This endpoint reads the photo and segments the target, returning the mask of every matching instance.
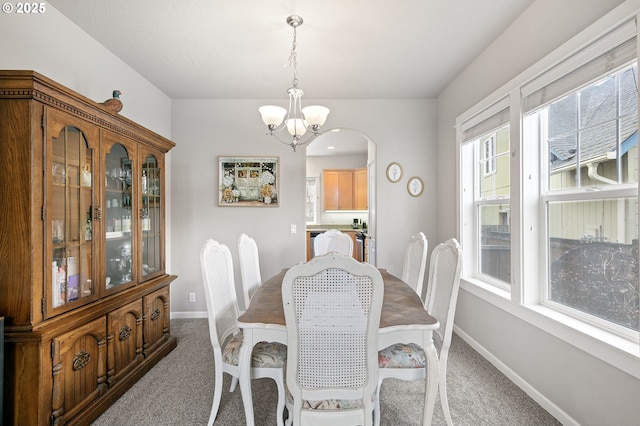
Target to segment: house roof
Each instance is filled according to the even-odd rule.
[[[608,78],[584,89],[578,94],[574,94],[549,105],[549,152],[551,174],[575,168],[579,149],[581,165],[609,160],[615,157],[618,141],[616,136],[617,96],[616,83],[620,83],[620,114],[625,117],[619,121],[620,127],[621,153],[623,154],[638,143],[637,128],[637,112],[638,94],[635,82],[637,71],[637,65],[626,70],[616,78]],[[578,122],[581,131],[577,134]]]

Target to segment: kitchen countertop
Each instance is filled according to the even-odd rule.
[[[349,223],[349,225],[331,224],[319,224],[315,225],[306,225],[306,231],[325,231],[330,229],[334,229],[342,231],[350,231],[361,232],[366,234],[367,230],[361,228],[353,229]]]

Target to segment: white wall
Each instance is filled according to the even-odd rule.
[[[0,51],[2,55],[0,69],[33,70],[62,84],[88,98],[98,102],[111,98],[112,92],[115,88],[122,92],[121,99],[124,106],[120,114],[168,138],[171,136],[171,99],[146,80],[139,74],[56,10],[52,5],[46,3],[46,13],[33,15],[3,14],[0,18]]]
[[[461,288],[455,320],[457,328],[465,338],[565,424],[598,425],[610,424],[623,425],[637,424],[640,414],[637,398],[640,393],[640,381],[631,375],[573,346],[530,324]],[[454,80],[438,98],[438,239],[443,240],[457,234],[456,209],[456,193],[450,190],[452,182],[456,182],[455,135],[454,127],[456,117],[515,77],[527,68],[620,4],[621,0],[538,0],[521,16],[482,54]]]
[[[200,248],[206,239],[213,238],[228,245],[237,264],[237,240],[242,231],[253,237],[258,244],[262,276],[267,278],[305,258],[305,220],[304,209],[306,162],[305,152],[292,153],[291,148],[265,135],[266,131],[257,111],[258,106],[269,102],[262,100],[194,100],[182,99],[173,101],[173,139],[178,145],[172,152],[173,191],[172,250],[174,272],[179,276],[172,286],[172,310],[175,315],[196,315],[205,311],[198,257]],[[421,230],[431,239],[435,239],[435,100],[321,100],[332,112],[326,128],[349,128],[361,131],[377,144],[378,183],[378,266],[389,268],[392,273],[400,274],[404,247],[411,234]],[[217,202],[217,156],[280,156],[280,173],[279,208],[248,207],[218,207]],[[384,170],[390,161],[400,162],[406,175],[400,183],[392,184],[386,180]],[[421,197],[413,198],[406,191],[407,178],[413,175],[421,176],[427,189]],[[187,302],[188,292],[196,292],[197,302],[193,304]],[[296,225],[298,234],[288,234],[291,223]],[[239,270],[236,266],[236,287],[241,286]],[[284,98],[270,102],[283,103]]]

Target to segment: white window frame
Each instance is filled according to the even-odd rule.
[[[640,345],[638,333],[624,336],[610,329],[604,329],[552,306],[543,304],[545,287],[540,285],[546,273],[546,236],[539,233],[546,228],[546,215],[542,207],[542,186],[540,146],[525,145],[521,142],[523,132],[539,131],[523,120],[523,97],[558,79],[572,67],[577,67],[628,38],[630,30],[637,37],[636,20],[640,11],[631,3],[617,8],[461,115],[456,119],[459,217],[459,237],[464,248],[461,286],[464,290],[545,331],[640,379]],[[477,254],[479,238],[478,226],[474,219],[474,192],[472,175],[473,161],[466,133],[480,122],[506,106],[510,109],[511,149],[511,233],[512,255],[511,291],[506,290],[478,276]],[[638,184],[631,184],[632,188],[615,189],[620,196],[638,192]],[[527,247],[526,259],[522,247]]]
[[[539,278],[540,284],[540,305],[550,308],[607,331],[614,333],[631,340],[638,340],[638,333],[611,322],[551,300],[549,294],[548,270],[550,270],[548,246],[549,237],[548,214],[548,205],[553,202],[572,201],[582,201],[638,197],[638,183],[632,183],[600,186],[595,191],[593,187],[582,187],[559,190],[549,189],[548,174],[547,168],[549,163],[548,152],[544,143],[540,143],[539,150],[540,165],[541,175],[540,181],[539,212],[543,234],[540,235],[538,243],[542,252],[541,258],[544,274]],[[549,121],[545,113],[534,118],[539,118],[538,129],[544,129]],[[526,139],[526,129],[523,133],[523,139]],[[540,140],[536,135],[535,139]]]

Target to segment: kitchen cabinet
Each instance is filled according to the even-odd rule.
[[[353,210],[353,170],[323,170],[324,210]]]
[[[368,172],[366,168],[359,169],[354,169],[354,210],[368,210]]]
[[[169,285],[176,277],[165,272],[164,155],[176,144],[33,71],[0,71],[0,123],[0,149],[1,169],[0,202],[3,206],[0,224],[3,234],[0,245],[0,311],[5,317],[5,363],[3,420],[5,424],[88,424],[131,386],[149,369],[177,345],[169,330]]]
[[[323,170],[324,211],[339,210],[368,210],[367,168],[360,169],[327,169]]]

